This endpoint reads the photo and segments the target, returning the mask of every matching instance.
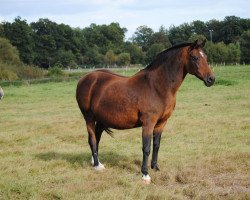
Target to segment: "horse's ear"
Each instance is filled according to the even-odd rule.
[[[202,48],[204,47],[207,40],[205,38],[199,46]]]
[[[190,49],[191,50],[192,50],[198,47],[199,45],[198,44],[198,40],[196,40],[191,44]]]

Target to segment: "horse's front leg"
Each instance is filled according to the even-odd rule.
[[[158,161],[158,152],[160,147],[161,135],[163,131],[163,129],[165,125],[165,123],[161,125],[154,128],[153,135],[153,151],[151,163],[151,169],[153,169],[157,171],[159,170]]]
[[[141,171],[143,175],[142,179],[146,182],[144,183],[150,183],[151,179],[148,173],[148,158],[150,154],[151,144],[151,140],[153,133],[153,129],[154,125],[151,123],[146,123],[146,125],[143,125],[142,130],[142,142],[143,160],[141,170]]]
[[[153,137],[153,151],[151,163],[151,169],[153,169],[157,171],[160,170],[158,164],[158,154],[160,146],[161,140],[161,135],[166,124],[166,122],[165,122],[161,124],[159,124],[154,128]]]
[[[151,169],[153,169],[157,171],[159,170],[158,161],[158,153],[160,145],[161,135],[163,133],[159,132],[161,133],[158,133],[157,132],[153,134],[153,151],[151,163]]]

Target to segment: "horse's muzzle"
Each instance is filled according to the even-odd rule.
[[[205,85],[208,87],[212,86],[213,85],[215,81],[215,77],[213,75],[211,76],[207,76],[204,81]]]

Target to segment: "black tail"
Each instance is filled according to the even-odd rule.
[[[114,135],[112,130],[111,130],[107,127],[106,127],[102,124],[104,131],[108,134],[113,138],[114,138]],[[85,110],[80,108],[82,114],[86,121],[86,112],[84,111]]]
[[[113,131],[106,127],[104,127],[104,131],[109,134],[113,139],[114,137]]]

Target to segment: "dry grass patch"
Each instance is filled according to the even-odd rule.
[[[207,88],[196,78],[188,76],[178,93],[177,104],[174,114],[169,120],[163,135],[159,155],[160,172],[149,171],[153,183],[147,186],[142,184],[140,169],[142,157],[141,144],[141,129],[135,129],[120,131],[114,131],[114,139],[106,134],[103,135],[100,145],[100,161],[105,165],[106,170],[99,173],[93,170],[90,164],[91,156],[87,140],[86,128],[75,100],[75,93],[76,81],[57,83],[47,83],[17,87],[11,86],[5,88],[5,98],[0,103],[0,199],[120,199],[250,199],[249,165],[250,155],[249,141],[250,125],[250,104],[249,100],[250,90],[250,82],[249,77],[250,67],[226,67],[216,68],[215,72],[219,81],[214,87]]]

